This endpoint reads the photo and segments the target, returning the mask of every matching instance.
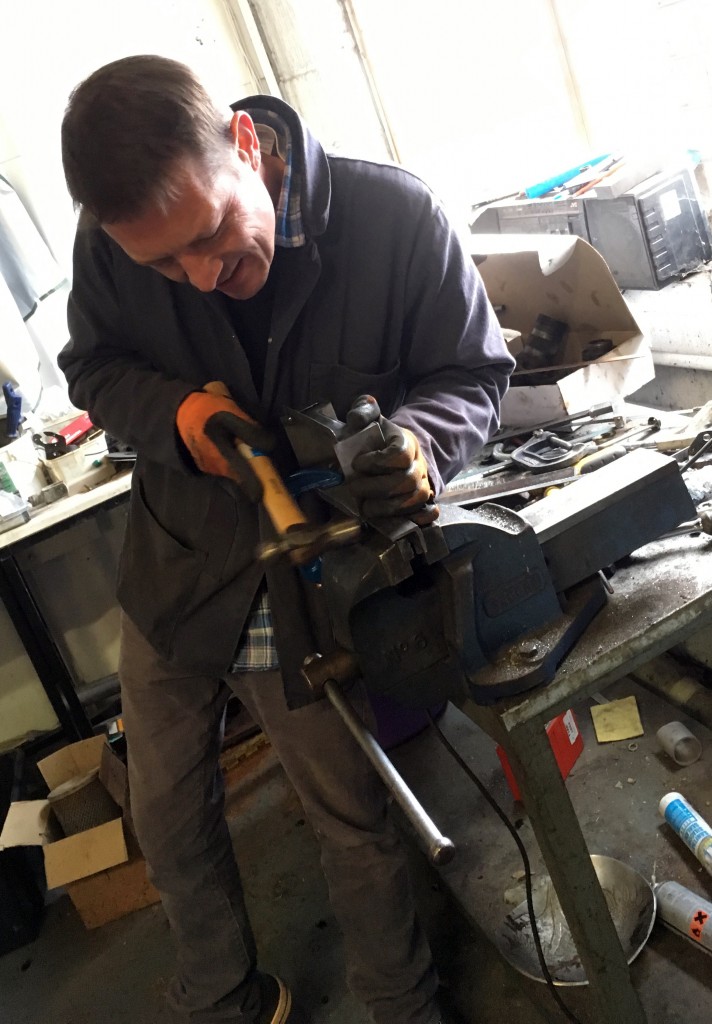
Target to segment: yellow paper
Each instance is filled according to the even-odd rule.
[[[635,696],[631,696],[590,708],[597,739],[599,743],[630,739],[643,735],[644,732]]]

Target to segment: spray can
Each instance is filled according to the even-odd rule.
[[[6,431],[8,439],[12,440],[19,436],[20,425],[23,419],[21,410],[22,400],[22,395],[12,381],[5,381],[2,386],[2,390],[6,405]]]
[[[668,881],[655,886],[658,916],[674,930],[712,953],[712,903],[681,885],[673,881]]]
[[[659,812],[710,874],[712,874],[712,828],[685,799],[680,793],[672,792],[662,798],[659,805]]]

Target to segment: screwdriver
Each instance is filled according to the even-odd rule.
[[[614,445],[614,446],[603,448],[596,452],[583,457],[574,467],[574,472],[578,475],[585,475],[613,462],[627,454],[627,449],[622,445]]]
[[[584,456],[572,467],[575,475],[585,475],[613,462],[627,454],[627,449],[622,445],[616,445],[606,448],[602,448],[591,454]],[[545,490],[545,497],[561,489],[557,486],[553,486]]]

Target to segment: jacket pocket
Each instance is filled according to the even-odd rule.
[[[354,399],[363,394],[372,394],[377,400],[384,416],[389,416],[401,404],[405,393],[405,387],[401,374],[399,363],[387,371],[375,374],[358,371],[346,366],[315,362],[310,366],[310,401],[330,401],[340,419],[344,419]]]
[[[117,594],[122,607],[149,642],[165,657],[170,658],[174,634],[186,607],[196,590],[206,559],[205,553],[187,547],[166,531],[150,509],[140,479],[136,479],[133,489],[127,530],[119,566]]]

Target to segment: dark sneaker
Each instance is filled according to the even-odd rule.
[[[262,991],[261,1010],[254,1024],[306,1024],[306,1019],[298,1008],[293,1005],[291,993],[284,983],[277,977],[264,974],[262,978]]]

